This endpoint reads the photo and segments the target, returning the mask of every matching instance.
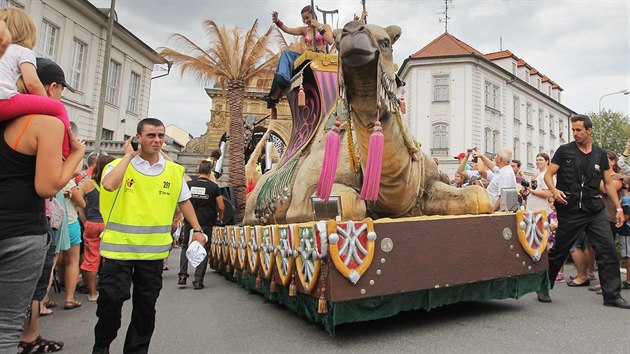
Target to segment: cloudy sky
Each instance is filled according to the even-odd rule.
[[[508,49],[564,88],[562,103],[577,112],[597,111],[600,98],[604,95],[630,88],[630,7],[627,0],[455,0],[449,3],[449,33],[485,54],[500,50],[500,37],[504,48]],[[262,33],[271,23],[270,12],[276,10],[286,25],[293,27],[301,26],[299,10],[310,1],[280,0],[119,0],[116,4],[119,22],[151,47],[172,46],[168,36],[172,33],[181,33],[204,47],[207,43],[202,30],[202,22],[209,18],[220,24],[249,28],[258,17],[260,24],[259,29]],[[410,0],[402,1],[366,0],[369,23],[384,25],[397,24],[403,29],[403,36],[394,46],[395,60],[399,65],[410,55],[444,32],[444,24],[439,22],[444,10],[444,0]],[[202,85],[191,78],[172,71],[171,75],[153,81],[149,115],[157,117],[169,124],[176,124],[198,137],[205,132],[211,103]],[[318,0],[314,3],[322,10],[339,10],[332,20],[332,28],[341,27],[361,10],[361,0]],[[602,108],[628,113],[630,109],[630,95],[615,94],[602,99]],[[99,7],[109,7],[110,0],[89,0]]]

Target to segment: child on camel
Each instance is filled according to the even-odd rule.
[[[66,109],[60,101],[47,97],[45,89],[37,75],[35,54],[33,48],[36,42],[36,27],[30,16],[23,10],[16,8],[2,8],[0,12],[0,21],[4,21],[12,39],[12,43],[8,47],[4,55],[0,60],[0,122],[9,120],[29,114],[41,114],[54,116],[62,121],[66,130],[71,127]],[[62,148],[63,158],[68,157],[70,150],[70,142],[67,132],[64,136]],[[21,78],[28,93],[19,93],[17,82]],[[68,88],[72,92],[76,92],[62,79],[55,84]]]

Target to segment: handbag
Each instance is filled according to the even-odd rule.
[[[54,197],[50,199],[49,206],[51,215],[50,222],[53,229],[57,230],[61,227],[64,216],[65,218],[64,208],[60,201]]]

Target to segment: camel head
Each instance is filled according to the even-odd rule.
[[[397,26],[389,26],[385,28],[375,25],[353,21],[346,24],[343,29],[335,31],[334,35],[341,63],[342,79],[345,85],[347,97],[354,110],[360,112],[376,112],[377,103],[380,107],[382,112],[386,109],[387,102],[383,101],[383,92],[378,92],[377,81],[384,88],[391,91],[395,89],[395,70],[393,60],[393,45],[401,35],[401,29]],[[367,126],[370,122],[364,122]]]

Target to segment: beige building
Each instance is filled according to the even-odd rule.
[[[38,29],[38,41],[35,51],[37,56],[50,58],[62,67],[66,75],[66,81],[78,91],[74,94],[68,90],[63,91],[62,102],[66,105],[73,127],[77,130],[79,138],[91,140],[95,139],[107,29],[107,10],[98,9],[86,0],[0,0],[0,7],[18,7],[27,11],[33,19]],[[153,67],[162,61],[155,51],[116,21],[113,32],[112,46],[105,97],[105,106],[102,133],[102,140],[123,140],[135,134],[137,123],[140,119],[147,117]]]

